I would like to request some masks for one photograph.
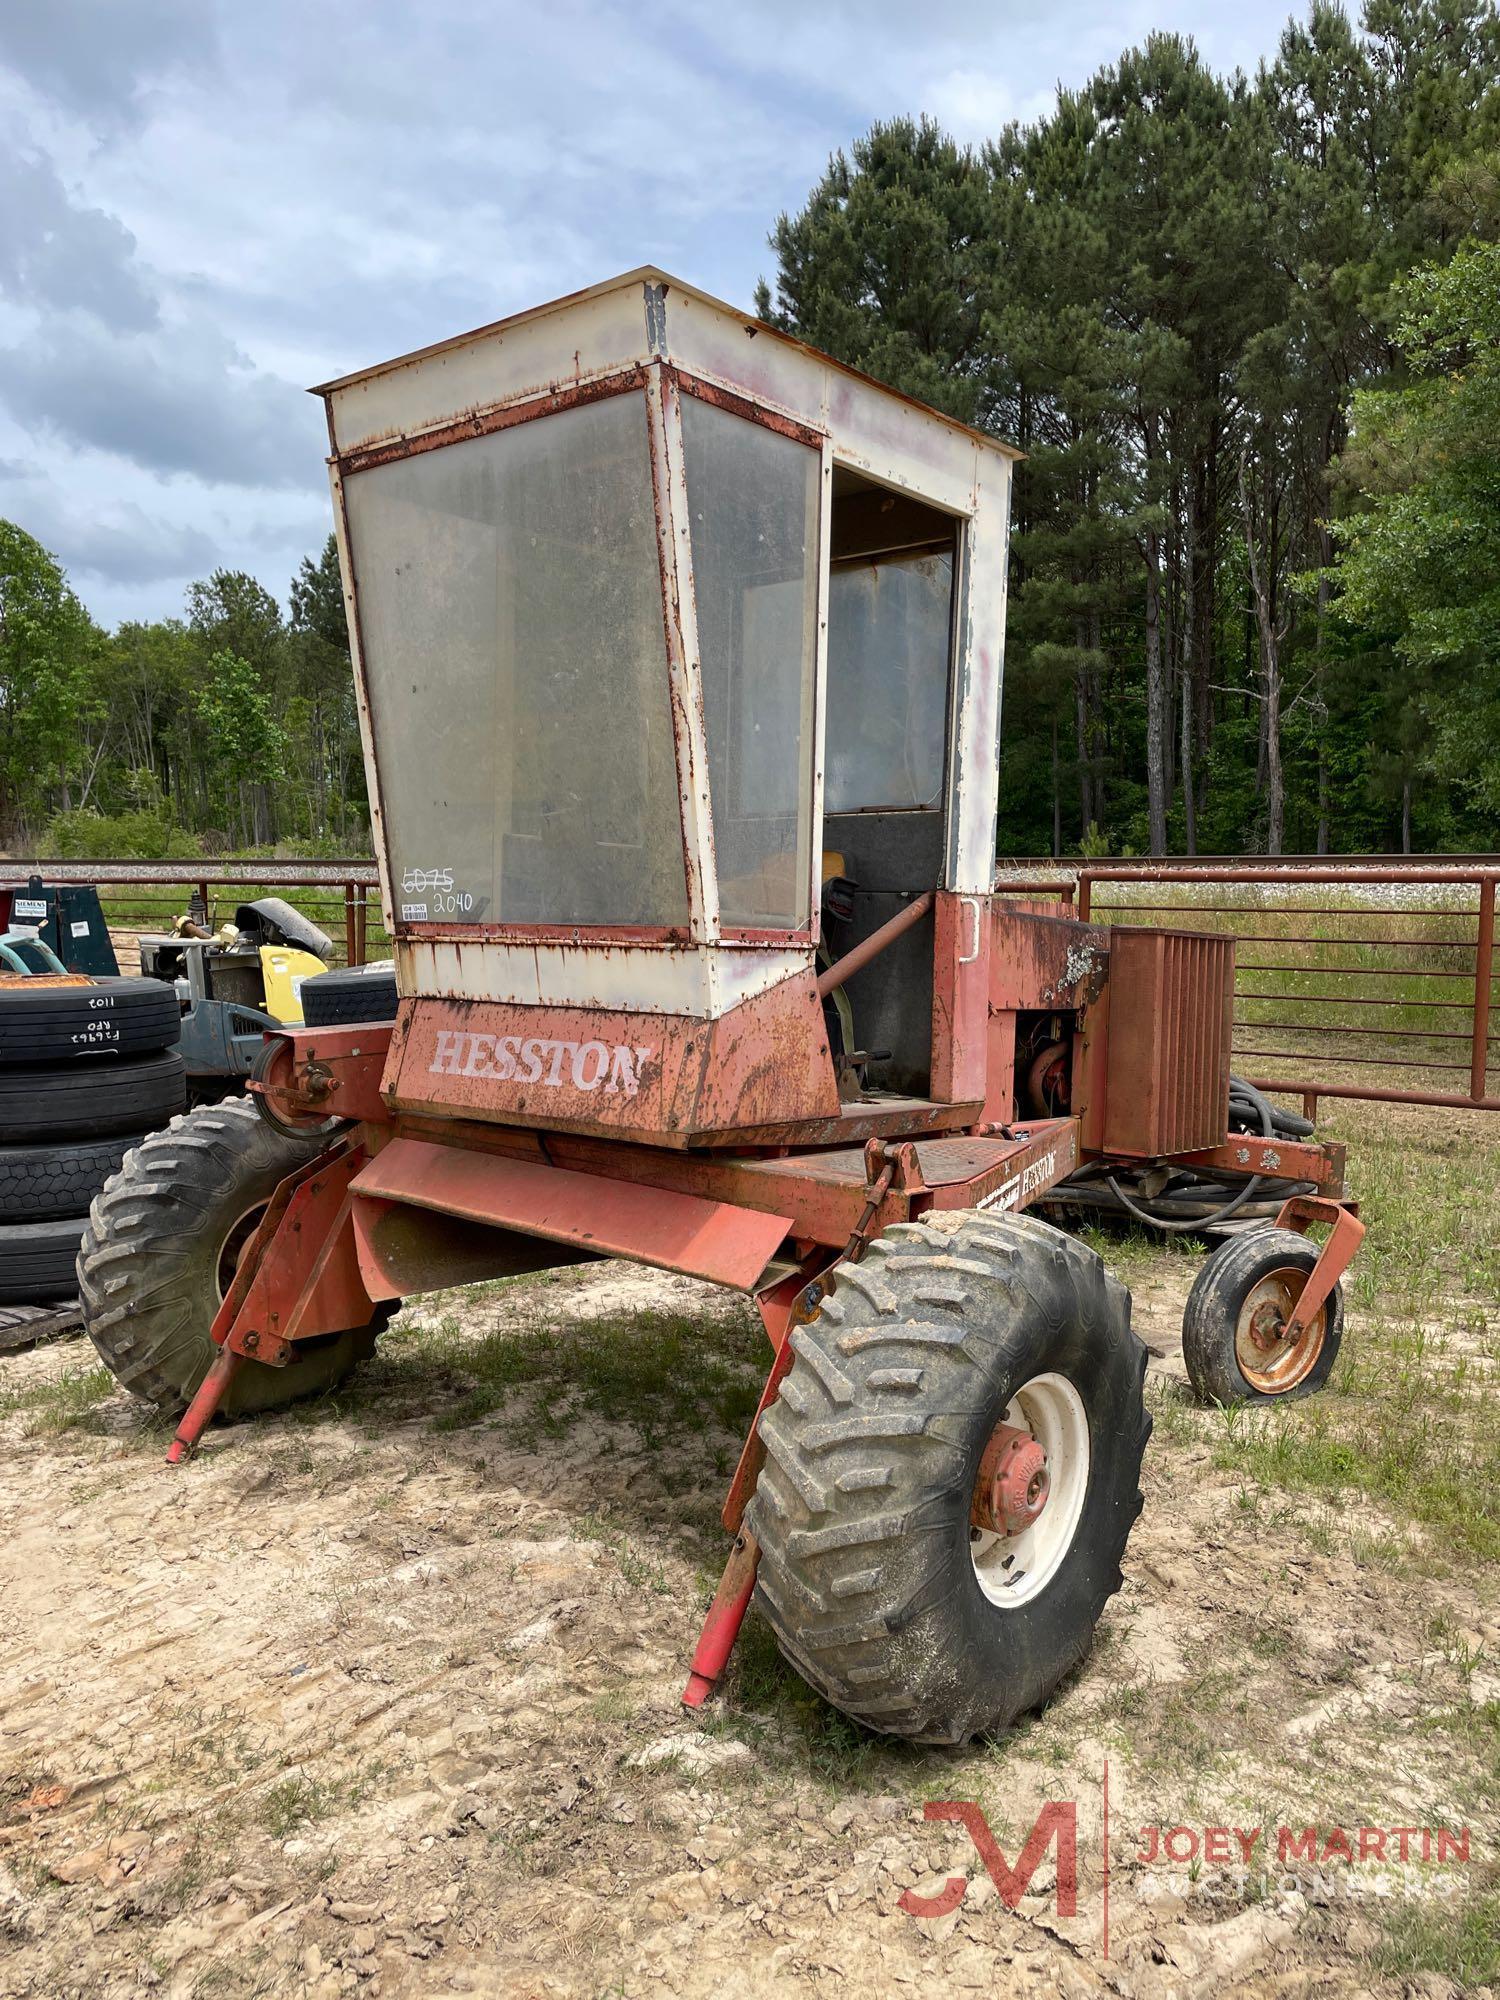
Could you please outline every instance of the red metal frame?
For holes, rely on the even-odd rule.
[[[194,1450],[241,1366],[249,1359],[268,1366],[285,1366],[293,1359],[295,1342],[331,1331],[368,1325],[376,1308],[360,1277],[352,1228],[350,1187],[366,1158],[364,1145],[346,1140],[279,1183],[242,1255],[212,1324],[211,1334],[220,1351],[180,1422],[168,1453],[168,1463],[179,1463]]]
[[[755,1002],[713,1023],[613,1016],[697,1056],[720,1124],[668,1120],[687,1100],[669,1090],[644,1104],[628,1137],[595,1119],[557,1120],[513,1093],[476,1058],[459,1064],[467,1087],[454,1104],[412,1104],[408,1076],[444,1035],[496,1049],[497,1024],[514,1014],[540,1044],[580,1011],[435,1001],[405,1002],[395,1026],[284,1031],[257,1082],[268,1112],[295,1125],[349,1117],[348,1136],[277,1190],[213,1324],[221,1352],[183,1421],[170,1454],[175,1462],[191,1450],[245,1360],[284,1366],[300,1338],[370,1321],[376,1292],[389,1296],[392,1217],[405,1218],[400,1267],[445,1282],[445,1260],[472,1253],[472,1230],[499,1245],[550,1243],[559,1258],[609,1253],[711,1279],[754,1295],[773,1350],[762,1395],[723,1506],[733,1546],[698,1642],[684,1701],[697,1706],[720,1677],[754,1588],[758,1550],[743,1517],[765,1459],[758,1426],[793,1361],[795,1327],[813,1316],[840,1269],[894,1223],[946,1208],[1020,1212],[1101,1153],[1098,1136],[1108,1075],[1109,940],[1096,929],[1053,912],[939,893],[935,903],[933,1065],[937,1087],[972,1093],[964,1103],[874,1101],[814,1117],[771,1118],[754,1145],[744,1140],[746,1106],[767,1106],[810,1054],[832,1076],[814,975],[774,1035],[764,1036]],[[1301,1297],[1293,1327],[1316,1316],[1358,1246],[1364,1229],[1342,1192],[1343,1149],[1230,1135],[1219,1122],[1219,1143],[1175,1156],[1187,1165],[1240,1174],[1271,1173],[1313,1181],[1320,1192],[1285,1203],[1284,1226],[1333,1225]],[[1158,1048],[1138,1036],[1127,1103],[1150,1103],[1163,1048],[1185,1067],[1225,1004],[1224,955],[1157,953],[1152,1003],[1162,1022]],[[1011,1104],[1018,1033],[1027,1021],[1073,1046],[1073,1109],[1066,1115],[1015,1122]],[[1000,1449],[983,1505],[1009,1516],[1035,1484],[1036,1467]],[[875,946],[916,920],[905,914]]]
[[[1305,1234],[1312,1222],[1327,1222],[1332,1228],[1308,1277],[1283,1336],[1289,1345],[1306,1333],[1348,1267],[1365,1234],[1366,1226],[1359,1217],[1356,1204],[1303,1195],[1290,1197],[1277,1216],[1277,1226]]]
[[[472,414],[465,418],[336,456],[337,467],[344,478],[450,445],[489,435],[569,409],[632,392],[644,392],[650,364],[642,363],[585,381],[551,389],[542,395]]]

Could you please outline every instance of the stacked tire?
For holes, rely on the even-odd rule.
[[[39,977],[0,982],[0,1305],[67,1300],[77,1295],[75,1262],[90,1203],[142,1135],[163,1125],[186,1107],[186,1072],[175,1046],[180,1037],[180,1008],[174,987],[154,980]]]
[[[398,998],[393,961],[380,961],[328,972],[306,980],[301,990],[305,1026],[324,1027],[372,1024],[396,1019]]]

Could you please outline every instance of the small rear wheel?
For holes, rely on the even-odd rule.
[[[1337,1286],[1304,1332],[1290,1337],[1288,1327],[1320,1250],[1296,1231],[1268,1227],[1233,1237],[1207,1258],[1189,1294],[1183,1321],[1183,1352],[1191,1386],[1200,1403],[1262,1403],[1309,1395],[1324,1386],[1337,1359],[1343,1332],[1342,1287]]]
[[[1122,1580],[1120,1562],[1141,1502],[1139,1475],[1150,1424],[1141,1395],[1147,1352],[1129,1329],[1129,1296],[1087,1247],[1033,1218],[972,1215],[951,1232],[926,1223],[900,1225],[872,1244],[862,1264],[839,1269],[835,1291],[814,1320],[791,1333],[794,1363],[759,1428],[768,1453],[746,1521],[762,1548],[756,1598],[790,1664],[834,1704],[869,1727],[926,1742],[954,1744],[1001,1729],[1043,1701],[1088,1651],[1097,1619]]]
[[[169,1414],[186,1407],[218,1351],[211,1335],[212,1322],[246,1246],[279,1182],[317,1156],[324,1139],[297,1140],[269,1127],[251,1102],[241,1099],[196,1109],[139,1143],[94,1201],[77,1260],[87,1330],[104,1361],[126,1389]],[[297,1343],[296,1359],[284,1367],[253,1364],[240,1369],[220,1406],[224,1415],[244,1415],[277,1408],[334,1386],[367,1353],[391,1313],[382,1305],[369,1325]]]

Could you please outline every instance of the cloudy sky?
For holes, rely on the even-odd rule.
[[[329,525],[321,409],[304,387],[650,261],[743,305],[770,264],[765,235],[779,210],[798,206],[829,155],[879,118],[925,110],[969,141],[1046,110],[1057,82],[1076,83],[1155,26],[1192,33],[1215,66],[1250,68],[1274,47],[1289,0],[927,0],[660,0],[647,10],[615,0],[407,0],[0,0],[0,508],[58,554],[83,598],[104,622],[177,613],[186,582],[220,564],[250,569],[281,597],[299,557],[320,547]]]

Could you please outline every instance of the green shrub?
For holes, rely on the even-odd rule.
[[[198,859],[204,851],[200,837],[181,827],[160,811],[137,809],[111,816],[84,809],[57,814],[47,828],[43,844],[46,853],[57,858],[89,860],[112,859]]]

